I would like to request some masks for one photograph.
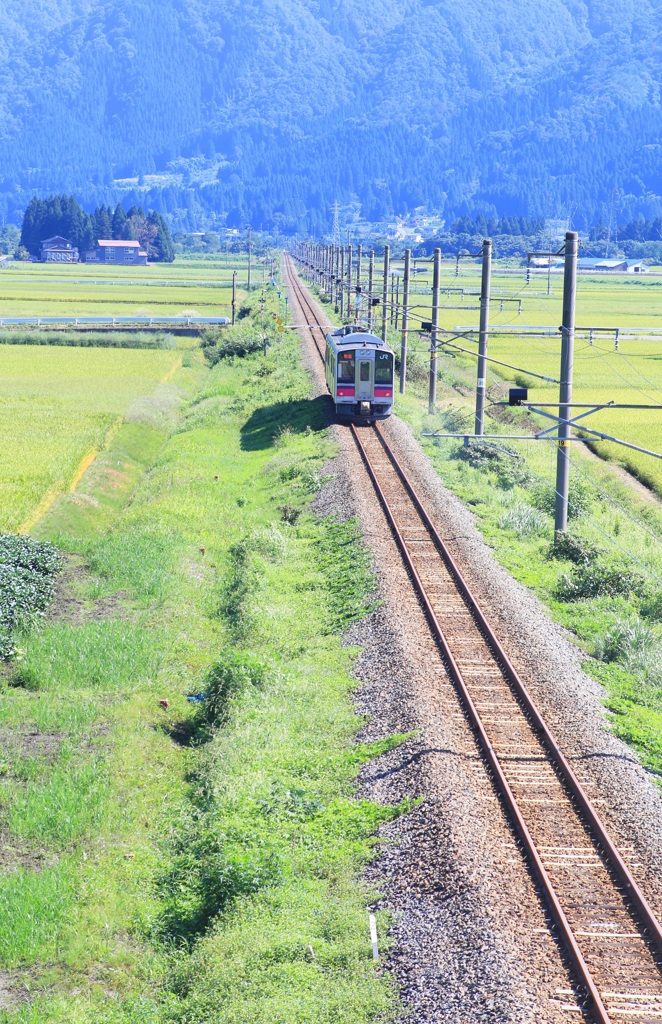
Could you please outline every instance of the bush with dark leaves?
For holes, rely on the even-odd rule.
[[[642,594],[645,590],[645,580],[625,564],[593,562],[592,563],[579,565],[569,574],[563,574],[557,586],[557,596],[564,601],[574,601],[589,598],[634,594]]]
[[[563,561],[569,561],[577,565],[587,565],[595,560],[599,553],[599,549],[587,541],[570,533],[564,532],[556,534],[547,554],[547,558]]]
[[[456,451],[452,457],[461,461],[467,462],[475,469],[485,469],[493,471],[497,476],[499,485],[507,490],[517,485],[526,486],[531,483],[532,477],[523,459],[515,452],[504,445],[498,445],[477,441],[467,447],[463,446]]]
[[[0,536],[0,659],[6,660],[12,657],[15,651],[12,635],[17,628],[26,628],[36,615],[43,614],[53,598],[55,590],[55,577],[62,567],[61,555],[53,545],[34,541],[27,537],[9,534]]]
[[[229,717],[232,700],[240,696],[251,687],[258,689],[263,687],[266,680],[267,666],[262,660],[252,655],[233,649],[227,649],[217,663],[208,673],[204,690],[205,699],[199,712],[208,726],[222,726]]]

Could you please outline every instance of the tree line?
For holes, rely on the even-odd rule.
[[[52,237],[59,235],[71,241],[79,250],[81,254],[96,247],[98,239],[137,240],[147,253],[150,260],[156,262],[173,262],[175,257],[174,248],[168,224],[157,210],[146,212],[141,206],[133,205],[126,212],[120,202],[113,210],[110,206],[98,205],[92,214],[88,214],[73,196],[54,195],[44,199],[33,198],[24,213],[18,253],[19,257],[40,256],[42,242]]]

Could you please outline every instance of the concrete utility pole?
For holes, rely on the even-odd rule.
[[[429,380],[429,414],[434,414],[436,409],[437,361],[437,352],[439,317],[440,293],[441,249],[437,247],[434,251],[433,276],[431,344]]]
[[[479,346],[478,355],[475,421],[475,433],[482,436],[484,432],[484,415],[487,367],[487,357],[489,333],[492,245],[491,239],[484,239],[482,253],[482,272],[480,306]]]
[[[340,291],[340,319],[342,319],[344,312],[344,246],[340,246],[340,270],[338,284]]]
[[[395,321],[394,325],[397,333],[399,323],[400,299],[400,278],[398,275],[396,279],[395,312]]]
[[[356,314],[355,318],[357,325],[359,321],[359,316],[362,306],[362,301],[363,299],[361,281],[362,277],[362,257],[363,251],[361,242],[357,247],[356,287],[356,299],[355,306]]]
[[[577,275],[578,234],[576,232],[566,232],[563,303],[562,340],[559,404],[559,419],[568,421],[572,414],[571,404],[572,400],[576,295]],[[558,433],[559,437],[557,455],[555,518],[555,533],[565,532],[567,528],[569,483],[569,448],[570,442],[566,439],[571,436],[571,426],[567,422],[559,424]]]
[[[388,244],[384,248],[383,290],[382,315],[382,341],[386,345],[388,332],[388,294],[390,263],[390,248]]]
[[[339,303],[338,286],[340,269],[340,246],[335,244],[334,249],[334,303],[336,315],[339,311]]]
[[[252,253],[251,244],[251,228],[249,225],[247,229],[248,235],[248,264],[247,285],[247,289],[250,293],[251,287],[251,251]]]
[[[408,339],[408,324],[409,302],[411,267],[411,249],[406,249],[405,254],[403,288],[402,325],[401,356],[400,379],[400,393],[404,395],[406,386],[407,349]]]
[[[237,288],[237,270],[233,271],[232,284],[232,325],[234,325],[236,321],[236,310]]]
[[[351,296],[352,282],[352,271],[353,249],[351,244],[348,244],[347,251],[348,256],[347,257],[348,261],[347,266],[347,290],[348,294],[347,303],[347,316],[350,321],[352,317],[352,300]]]
[[[374,320],[373,313],[373,300],[374,278],[375,252],[371,248],[369,256],[368,289],[368,329],[372,333]]]

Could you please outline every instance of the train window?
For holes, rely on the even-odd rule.
[[[367,361],[361,361],[359,365],[360,365],[360,381],[365,382],[369,382],[370,378],[370,363]]]
[[[375,383],[392,385],[393,381],[393,354],[386,352],[377,352],[375,359]]]
[[[354,352],[340,352],[338,358],[338,382],[354,382],[355,376],[355,359]]]

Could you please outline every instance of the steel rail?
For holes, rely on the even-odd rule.
[[[623,887],[631,904],[644,927],[644,933],[662,956],[662,928],[638,885],[608,834],[602,821],[548,726],[524,683],[511,662],[460,571],[448,548],[430,519],[423,505],[380,429],[374,424],[372,427],[426,528],[485,639],[496,655],[502,669],[557,770],[557,774],[576,802],[595,843]],[[490,760],[495,755],[463,679],[460,688],[477,726]],[[444,653],[451,651],[435,618],[435,632],[439,631]],[[417,585],[426,610],[430,604],[419,578]],[[518,830],[521,824],[526,827],[517,807]],[[460,675],[456,662],[451,660],[452,670]],[[388,512],[389,523],[394,519]],[[407,552],[408,569],[411,561]],[[369,472],[374,484],[374,473]],[[365,460],[367,454],[361,445]]]
[[[497,789],[506,805],[510,818],[526,851],[527,857],[568,952],[587,993],[599,1024],[612,1024],[602,1000],[542,861],[484,725],[437,618],[422,581],[414,564],[387,500],[376,476],[356,427],[351,423],[350,428],[368,473],[424,610],[447,667],[464,703],[472,728],[479,737],[480,745],[492,771]],[[390,451],[378,429],[372,426],[390,457]],[[428,525],[427,516],[422,516],[424,522]],[[397,472],[399,467],[393,462]]]
[[[425,527],[463,600],[484,638],[525,715],[551,761],[561,784],[574,802],[598,852],[623,889],[632,914],[639,919],[642,934],[662,956],[662,929],[646,899],[608,834],[604,825],[528,691],[488,622],[470,588],[381,430],[373,424],[372,429]],[[528,861],[565,947],[585,989],[595,1017],[600,1024],[610,1024],[610,1018],[524,818],[459,667],[455,659],[374,469],[357,428],[352,424],[350,428],[364,465],[374,488],[450,674],[461,696],[472,728],[477,735],[485,758],[493,774],[495,784],[525,850]],[[300,305],[306,307],[309,315],[309,328],[320,357],[324,358],[314,334],[317,318],[301,284],[292,272],[288,261],[288,276]]]

